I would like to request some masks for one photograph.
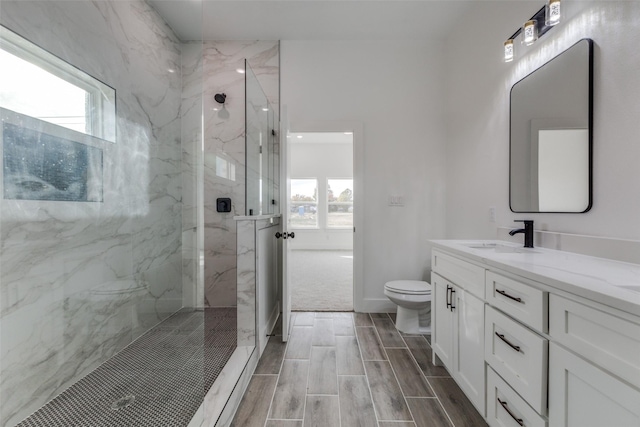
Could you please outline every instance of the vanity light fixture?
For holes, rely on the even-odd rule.
[[[538,39],[537,22],[536,20],[529,20],[524,23],[523,28],[523,43],[526,45],[530,45],[534,43]]]
[[[560,21],[560,4],[561,0],[548,0],[548,3],[539,10],[504,42],[504,62],[512,62],[515,56],[514,46],[514,42],[517,36],[521,35],[522,44],[528,45],[532,44],[541,37],[550,29]]]
[[[508,39],[504,44],[504,58],[505,62],[510,62],[513,60],[514,56],[514,43],[513,39]]]
[[[546,7],[545,14],[545,24],[548,26],[552,26],[557,24],[560,22],[561,12],[561,0],[548,0]]]

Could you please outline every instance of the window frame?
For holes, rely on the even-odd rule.
[[[352,216],[352,224],[345,226],[333,226],[329,225],[329,209],[330,203],[328,199],[329,181],[332,180],[350,180],[353,186],[355,180],[353,176],[351,177],[327,177],[326,180],[326,207],[325,211],[326,213],[325,224],[325,229],[330,230],[349,230],[353,229],[354,225],[354,219],[353,212],[351,212]],[[352,209],[355,203],[352,199],[351,204]],[[353,188],[352,193],[354,193]]]
[[[115,89],[72,64],[46,50],[4,26],[0,25],[0,49],[41,69],[79,88],[87,93],[85,104],[85,113],[86,127],[85,132],[79,132],[88,136],[115,143],[117,139],[116,119],[117,115],[117,98]],[[113,112],[112,117],[107,117],[107,104],[113,104]],[[42,119],[37,117],[29,116],[76,132],[78,131]],[[113,127],[109,132],[108,126]],[[20,114],[27,115],[21,112],[15,112]],[[2,108],[8,109],[0,104]],[[106,89],[110,89],[110,94]]]
[[[316,189],[316,198],[315,202],[310,202],[306,201],[304,202],[311,205],[315,205],[316,209],[315,216],[315,225],[311,226],[301,226],[296,224],[292,224],[291,220],[292,218],[290,210],[289,215],[289,228],[293,229],[306,230],[318,230],[322,228],[320,223],[319,216],[319,200],[320,196],[319,181],[318,177],[297,177],[289,179],[292,181],[297,180],[311,180],[315,181]],[[292,205],[293,201],[290,199],[287,203]],[[292,194],[290,197],[294,196]]]

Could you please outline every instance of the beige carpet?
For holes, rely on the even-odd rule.
[[[291,276],[292,309],[303,311],[353,311],[353,257],[352,251],[302,250],[291,251],[291,260],[289,261]]]

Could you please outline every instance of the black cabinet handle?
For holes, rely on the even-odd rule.
[[[290,232],[288,237],[293,239],[294,237],[295,239],[295,232]]]
[[[524,423],[522,419],[516,417],[507,406],[507,402],[503,401],[498,398],[497,399],[497,400],[508,414],[516,421],[519,425],[524,427]]]
[[[503,334],[499,334],[498,332],[495,332],[495,335],[499,337],[499,338],[513,349],[518,352],[520,352],[520,346],[517,346],[508,341]]]
[[[451,306],[450,310],[453,312],[455,310],[456,306],[454,304],[454,294],[456,291],[452,286],[451,291]]]
[[[518,302],[521,303],[522,303],[522,299],[518,297],[515,297],[510,295],[505,291],[497,289],[496,288],[496,292],[508,298]]]
[[[450,298],[451,296],[451,292],[453,288],[448,285],[447,286],[446,303],[446,308],[448,309],[452,306]]]
[[[276,232],[275,235],[276,238],[278,239],[284,236],[283,235],[281,232]]]

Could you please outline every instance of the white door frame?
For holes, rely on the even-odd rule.
[[[364,308],[363,260],[364,252],[363,238],[364,234],[364,151],[363,126],[362,122],[352,121],[322,121],[320,122],[307,122],[291,123],[289,131],[293,133],[316,132],[353,132],[353,167],[354,189],[354,225],[355,231],[353,235],[353,274],[354,278],[353,289],[353,299],[354,311],[361,312]]]

